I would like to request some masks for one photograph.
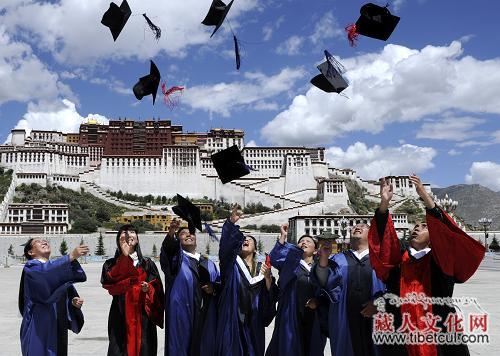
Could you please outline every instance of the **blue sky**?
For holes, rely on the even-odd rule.
[[[76,131],[80,122],[95,115],[102,120],[126,117],[136,119],[156,118],[169,119],[190,131],[206,131],[212,127],[243,128],[246,133],[246,141],[259,146],[276,145],[307,145],[326,147],[328,160],[335,166],[354,168],[365,178],[376,178],[385,174],[419,173],[424,180],[438,186],[465,183],[479,183],[500,192],[500,99],[500,47],[498,43],[500,2],[489,0],[466,1],[444,0],[398,0],[391,3],[391,12],[401,17],[400,23],[387,42],[360,36],[357,47],[349,47],[343,28],[358,18],[362,0],[235,0],[224,26],[210,39],[211,29],[200,24],[210,6],[211,0],[160,1],[156,0],[129,0],[133,14],[116,42],[100,20],[110,1],[102,0],[66,0],[56,1],[0,0],[0,140],[4,142],[13,127]],[[149,96],[137,102],[131,89],[139,77],[149,73],[149,58],[154,60],[168,86],[181,85],[187,88],[174,111],[163,105],[160,94],[154,107]],[[315,67],[322,59],[326,48],[344,64],[350,84],[345,97],[321,92],[308,83],[318,72]],[[242,65],[239,73],[235,69],[231,27],[242,43]],[[141,15],[144,11],[162,30],[161,40],[155,41]]]

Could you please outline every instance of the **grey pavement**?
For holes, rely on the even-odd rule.
[[[80,295],[86,300],[83,309],[86,321],[83,330],[77,336],[69,331],[69,355],[106,355],[107,347],[107,321],[111,298],[101,286],[99,282],[102,264],[98,263],[83,264],[88,278],[86,283],[76,285]],[[500,276],[500,260],[493,260],[493,257],[487,257],[477,272],[467,283],[460,285],[456,284],[454,296],[459,297],[465,296],[477,298],[480,307],[489,313],[489,327],[490,345],[469,345],[472,355],[496,355],[500,347],[500,306],[497,301],[500,293],[500,284],[498,280]],[[19,332],[21,317],[17,309],[19,280],[23,265],[16,265],[9,268],[0,268],[0,279],[1,283],[0,294],[1,307],[0,320],[0,356],[13,356],[20,355]],[[159,329],[158,334],[159,344],[158,355],[163,355],[164,330]],[[273,324],[266,329],[266,343],[269,342],[273,328]],[[329,356],[330,352],[328,345],[324,354]],[[467,313],[467,308],[462,310]]]

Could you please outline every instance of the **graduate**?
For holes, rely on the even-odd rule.
[[[166,294],[165,318],[166,322],[165,343],[165,355],[173,356],[202,355],[214,355],[216,323],[217,319],[216,307],[217,301],[216,293],[219,282],[219,275],[215,264],[205,256],[201,256],[196,250],[197,244],[195,229],[190,221],[191,227],[180,227],[180,220],[174,219],[170,224],[168,233],[162,244],[160,257],[161,267],[165,274]]]
[[[266,351],[267,356],[310,356],[323,355],[326,342],[326,337],[322,335],[318,313],[319,295],[319,289],[311,281],[310,274],[317,248],[318,240],[308,235],[304,235],[299,238],[297,245],[290,244],[286,241],[288,230],[288,224],[283,224],[281,228],[281,235],[275,246],[270,253],[270,259],[272,266],[279,270],[279,278],[278,282],[279,292],[279,298],[274,330],[270,343]]]
[[[373,301],[384,293],[385,287],[382,281],[378,279],[370,263],[368,243],[368,236],[369,226],[365,223],[358,223],[350,229],[350,249],[330,257],[334,235],[326,234],[319,236],[321,245],[319,263],[313,267],[313,279],[328,292],[331,301],[329,311],[329,332],[332,355],[353,356],[362,356],[377,355],[378,351],[372,340],[372,327],[373,321],[372,317],[377,311]]]
[[[85,245],[77,247],[69,254],[56,259],[50,260],[51,247],[46,240],[39,238],[31,238],[24,246],[24,255],[28,261],[23,268],[20,285],[18,307],[23,318],[20,333],[22,356],[67,356],[68,338],[68,329],[78,334],[84,325],[84,319],[81,309],[83,303],[72,283],[86,282],[86,276],[77,259],[87,254],[89,250]]]
[[[462,283],[468,280],[476,271],[484,256],[485,250],[484,246],[462,231],[446,213],[434,203],[432,197],[428,194],[418,176],[414,175],[409,177],[426,209],[426,221],[415,225],[411,233],[410,247],[402,248],[387,208],[393,196],[393,187],[387,179],[381,179],[380,184],[381,203],[375,214],[369,234],[370,258],[377,275],[387,283],[388,292],[404,297],[411,293],[422,293],[429,297],[451,297],[453,293],[454,283]],[[422,304],[404,304],[398,309],[389,305],[386,311],[394,315],[394,324],[396,331],[401,325],[403,314],[410,316],[410,321],[419,331],[425,327],[421,318],[428,312],[441,318],[436,325],[446,332],[445,322],[449,314],[455,313],[455,308],[444,305],[431,305],[425,311]],[[382,345],[382,355],[394,355],[429,356],[444,355],[469,355],[467,345],[463,344],[456,345],[430,344]]]
[[[117,249],[114,257],[105,261],[102,269],[101,284],[109,293],[113,297],[108,318],[108,335],[109,339],[108,356],[151,356],[157,354],[157,326],[163,329],[164,301],[163,287],[157,267],[152,260],[142,255],[136,228],[131,225],[125,225],[119,228],[116,238]]]
[[[256,243],[255,238],[249,235],[245,236],[236,224],[242,213],[234,209],[223,225],[219,248],[219,255],[222,287],[219,297],[216,343],[216,355],[223,356],[229,355],[234,356],[263,356],[265,349],[265,328],[270,324],[276,313],[277,287],[271,275],[271,269],[263,263],[258,263],[256,259]]]

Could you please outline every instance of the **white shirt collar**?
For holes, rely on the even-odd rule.
[[[256,277],[251,277],[250,273],[246,265],[239,255],[238,257],[237,255],[236,260],[237,264],[239,265],[240,269],[250,285],[253,285],[259,282],[264,279],[263,275],[259,273]]]
[[[189,257],[190,257],[197,260],[198,262],[201,256],[201,254],[196,252],[193,254],[188,252],[184,250],[183,249],[183,253]]]
[[[351,249],[351,251],[358,260],[360,260],[365,257],[365,256],[369,254],[369,250],[368,248],[360,252],[356,251],[355,251]]]
[[[129,254],[129,257],[133,260],[133,264],[135,268],[138,264],[139,262],[139,259],[136,251],[132,252],[134,253]]]
[[[311,270],[311,266],[306,262],[302,259],[301,258],[300,263],[309,273]]]
[[[40,263],[44,263],[48,262],[48,260],[38,259],[38,258],[35,260],[42,262]]]
[[[411,246],[409,250],[411,255],[411,256],[418,260],[419,259],[423,257],[428,253],[432,250],[430,249],[432,248],[428,247],[418,251],[412,247]]]

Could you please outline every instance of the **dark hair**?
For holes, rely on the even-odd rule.
[[[25,276],[24,267],[21,276],[19,289],[18,304],[19,311],[22,316],[24,309],[24,284]],[[29,254],[29,252],[32,248],[32,243],[34,239],[35,238],[30,238],[24,245],[24,250],[23,252],[26,259],[30,260],[34,258]]]
[[[30,254],[29,256],[29,252],[32,248],[32,243],[34,239],[35,238],[30,238],[24,245],[24,255],[27,260],[31,260],[33,258]]]
[[[302,235],[298,240],[297,243],[298,245],[302,239],[308,237],[306,238],[310,238],[314,243],[316,250],[318,247],[318,239],[314,237],[307,234]]]
[[[257,240],[253,236],[249,234],[245,234],[244,237],[247,238],[247,237],[251,238],[254,242],[255,249],[257,250]]]
[[[139,261],[139,265],[143,266],[144,268],[145,264],[145,261],[141,251],[140,245],[139,241],[138,230],[134,225],[130,224],[126,224],[126,225],[121,226],[118,231],[116,237],[116,241],[117,249],[114,257],[117,258],[121,255],[120,238],[122,232],[134,231],[136,233],[137,237],[137,244],[135,247],[135,252],[137,252],[137,254]]]
[[[176,233],[177,237],[179,237],[179,236],[181,232],[181,231],[186,229],[189,230],[189,227],[183,226],[185,227],[179,227]],[[196,230],[194,234],[194,235],[196,234]],[[190,233],[191,235],[191,231],[189,231]]]

